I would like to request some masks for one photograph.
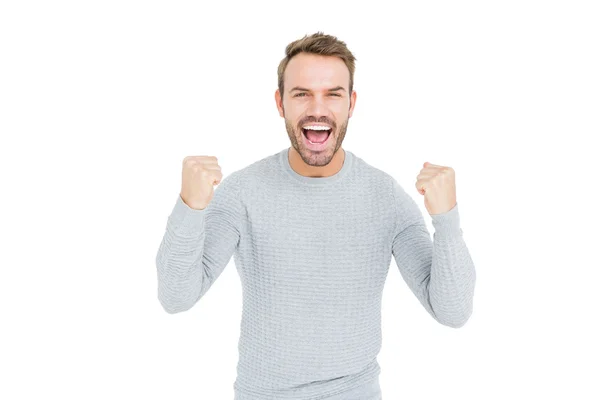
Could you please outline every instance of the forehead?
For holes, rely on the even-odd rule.
[[[349,71],[343,60],[338,57],[332,56],[326,56],[304,53],[299,53],[290,60],[286,68],[284,75],[284,83],[287,90],[295,86],[300,86],[315,90],[328,89],[335,86],[342,86],[348,90],[349,78]]]

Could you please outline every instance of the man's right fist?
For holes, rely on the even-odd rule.
[[[213,156],[188,156],[183,159],[182,174],[182,182],[180,195],[185,204],[191,208],[200,210],[206,208],[212,199],[214,194],[214,185],[219,184],[222,179],[221,167],[218,164],[217,158]]]

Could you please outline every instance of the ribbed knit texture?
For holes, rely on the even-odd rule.
[[[237,378],[233,384],[236,400],[294,399],[375,400],[382,398],[379,382],[380,367],[376,359],[382,344],[381,319],[381,298],[392,255],[404,280],[425,309],[437,322],[450,327],[462,327],[471,315],[475,283],[475,268],[462,236],[457,205],[446,213],[430,216],[435,230],[432,241],[423,216],[416,203],[392,176],[370,165],[347,149],[343,166],[335,175],[319,178],[300,175],[290,167],[287,148],[226,176],[216,188],[213,199],[204,210],[195,210],[187,206],[178,194],[156,257],[159,301],[168,313],[187,311],[204,296],[233,257],[243,288],[243,308],[238,350]]]

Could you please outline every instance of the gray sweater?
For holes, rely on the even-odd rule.
[[[159,301],[167,313],[176,313],[188,310],[205,295],[233,256],[243,290],[243,305],[236,380],[233,384],[235,400],[293,399],[354,400],[376,400],[382,398],[377,357],[382,344],[381,307],[382,294],[392,255],[405,282],[428,313],[441,324],[455,328],[462,327],[471,316],[476,275],[474,265],[462,236],[457,205],[447,212],[430,216],[435,230],[432,240],[417,204],[392,176],[368,164],[347,149],[342,169],[330,177],[309,177],[298,174],[290,167],[287,148],[228,174],[215,189],[214,196],[208,207],[200,211],[188,207],[178,195],[166,225],[166,230],[156,256]]]

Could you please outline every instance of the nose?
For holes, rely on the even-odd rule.
[[[307,115],[314,117],[318,120],[322,116],[328,116],[328,110],[326,105],[323,99],[318,95],[316,95],[311,98],[306,111]]]

